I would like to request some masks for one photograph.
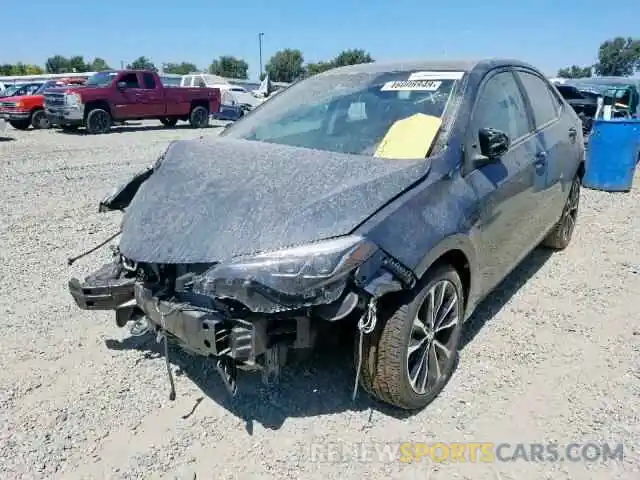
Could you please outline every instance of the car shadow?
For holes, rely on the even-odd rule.
[[[494,317],[528,280],[534,276],[537,272],[553,254],[553,250],[544,248],[536,248],[507,277],[492,291],[490,295],[479,304],[472,315],[465,324],[462,336],[461,349],[466,347],[478,334],[487,322],[494,318]]]
[[[319,336],[322,340],[310,358],[302,360],[295,359],[282,370],[279,384],[274,386],[263,386],[260,374],[252,372],[240,372],[237,397],[230,397],[218,374],[213,361],[188,354],[177,347],[170,347],[170,363],[178,367],[175,375],[185,375],[198,386],[205,395],[244,421],[247,432],[252,435],[255,421],[267,428],[279,429],[288,418],[316,416],[349,411],[369,411],[361,429],[366,430],[375,413],[402,419],[409,418],[417,413],[397,409],[374,399],[360,388],[356,400],[351,400],[355,379],[353,361],[354,329],[352,325],[344,325],[336,334]],[[491,296],[481,303],[464,328],[462,349],[475,337],[480,330],[537,271],[552,254],[547,250],[535,250],[513,273],[499,285]],[[122,340],[108,339],[104,343],[110,350],[141,350],[147,359],[163,357],[162,345],[156,342],[155,336],[149,334],[141,337],[130,336]],[[183,418],[192,415],[203,398],[196,398],[192,411],[185,414]]]
[[[0,142],[8,142],[15,141],[16,139],[12,137],[0,137]]]
[[[266,428],[278,430],[288,418],[317,416],[348,411],[369,411],[365,425],[369,423],[375,411],[398,418],[406,418],[412,414],[391,407],[375,400],[359,388],[356,400],[351,400],[355,381],[352,354],[353,336],[346,335],[337,340],[324,342],[319,344],[311,357],[304,359],[292,358],[281,372],[279,384],[271,386],[263,385],[260,373],[239,371],[237,396],[233,397],[228,393],[218,374],[213,360],[192,356],[177,347],[171,346],[169,357],[172,365],[177,366],[176,376],[186,375],[204,394],[244,422],[246,431],[252,435],[255,421]],[[112,350],[126,350],[133,349],[142,351],[147,359],[163,357],[162,344],[158,344],[152,334],[139,337],[128,337],[121,341],[110,339],[105,340],[106,347]],[[194,405],[194,411],[203,399],[197,398]],[[194,412],[187,412],[184,417],[190,416]]]

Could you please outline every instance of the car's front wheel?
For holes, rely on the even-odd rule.
[[[579,206],[581,181],[580,176],[577,174],[572,183],[568,197],[562,211],[561,218],[541,244],[546,247],[558,250],[565,249],[570,243],[575,227],[577,220]]]
[[[387,403],[408,410],[422,409],[433,401],[446,385],[455,368],[462,330],[464,310],[464,295],[461,280],[455,269],[448,265],[441,265],[428,272],[412,293],[388,312],[380,311],[378,320],[382,323],[370,336],[364,337],[361,384],[370,394]]]

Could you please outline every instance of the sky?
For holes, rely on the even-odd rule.
[[[27,5],[22,2],[6,2],[0,11],[3,39],[0,45],[0,64],[21,62],[43,65],[48,57],[58,54],[65,56],[82,55],[86,61],[101,56],[114,68],[129,62],[142,55],[147,56],[158,66],[164,62],[190,61],[205,69],[219,55],[233,55],[249,62],[249,79],[258,77],[260,67],[258,34],[262,32],[263,66],[274,52],[284,48],[296,48],[302,50],[306,63],[327,60],[346,48],[360,48],[369,52],[376,61],[415,59],[474,59],[490,57],[510,57],[528,62],[554,77],[558,69],[572,64],[587,65],[595,63],[600,42],[616,36],[638,36],[640,32],[640,11],[631,1],[616,3],[615,8],[606,8],[601,0],[583,0],[577,3],[546,0],[532,1],[527,5],[516,0],[360,0],[331,0],[313,1],[297,0],[187,1],[159,0],[152,2],[116,0],[103,1],[79,0],[63,0],[55,1],[31,0]],[[36,28],[25,28],[26,19]]]

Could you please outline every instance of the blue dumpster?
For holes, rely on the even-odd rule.
[[[613,192],[627,192],[631,190],[635,169],[640,153],[640,119],[614,119],[610,120],[595,120],[589,140],[586,156],[585,174],[583,180],[583,185],[588,188]]]

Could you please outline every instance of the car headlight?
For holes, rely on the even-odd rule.
[[[81,98],[79,94],[73,93],[65,95],[65,101],[66,105],[71,106],[77,106],[81,104]]]
[[[268,313],[329,303],[337,300],[342,294],[346,286],[348,275],[373,255],[377,249],[375,245],[360,236],[347,236],[272,252],[234,259],[230,262],[216,265],[201,275],[195,277],[193,283],[193,292],[219,298],[231,298],[240,302],[254,312]]]
[[[15,103],[15,108],[18,109],[22,109],[24,107],[24,103],[21,101],[19,101]]]

